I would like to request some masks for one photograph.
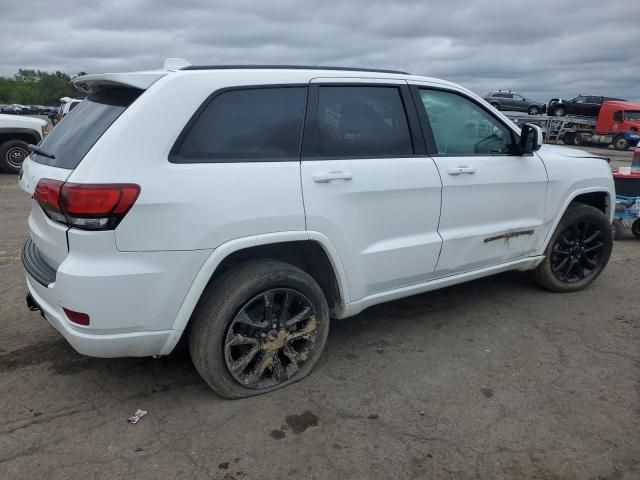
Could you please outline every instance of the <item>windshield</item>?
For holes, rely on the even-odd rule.
[[[136,89],[122,88],[112,88],[88,97],[85,101],[76,103],[73,110],[47,135],[40,145],[41,150],[56,158],[48,158],[35,152],[31,155],[31,159],[36,162],[60,168],[75,169],[87,153],[102,135],[111,125],[142,92]]]
[[[639,121],[640,119],[640,110],[636,110],[638,111],[626,111],[624,112],[624,116],[626,120],[630,120]]]

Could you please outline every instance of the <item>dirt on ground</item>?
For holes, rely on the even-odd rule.
[[[612,259],[600,278],[586,291],[566,295],[552,294],[535,287],[524,273],[508,273],[371,308],[356,317],[333,323],[325,354],[310,377],[284,390],[244,400],[230,401],[216,396],[197,375],[183,345],[167,358],[94,359],[79,355],[36,313],[26,310],[26,286],[19,252],[26,238],[29,198],[18,189],[15,176],[0,174],[0,412],[0,478],[5,479],[282,479],[420,479],[640,479],[640,242],[628,236],[615,244]],[[134,425],[126,422],[139,408],[149,412]],[[154,301],[143,293],[140,301]]]

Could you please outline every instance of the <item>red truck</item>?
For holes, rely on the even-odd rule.
[[[605,101],[602,105],[595,124],[587,120],[575,120],[573,128],[564,135],[564,142],[576,145],[592,144],[599,145],[612,145],[618,150],[626,150],[633,146],[637,145],[640,139],[640,103],[621,101]]]

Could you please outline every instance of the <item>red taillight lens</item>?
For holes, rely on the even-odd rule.
[[[61,222],[65,222],[66,220],[60,208],[60,192],[64,182],[50,179],[41,179],[35,188],[33,197],[40,205],[46,214],[55,221]]]
[[[42,179],[35,188],[34,197],[40,204],[47,215],[54,220],[66,223],[71,226],[87,230],[106,230],[113,229],[117,226],[134,204],[140,192],[139,184],[87,184],[65,183],[48,179]]]
[[[64,312],[70,321],[79,325],[88,326],[90,323],[90,318],[88,314],[73,311],[63,307]]]

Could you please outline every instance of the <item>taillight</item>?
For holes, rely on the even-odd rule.
[[[134,204],[140,192],[140,187],[136,184],[88,184],[66,183],[49,179],[41,179],[35,189],[34,198],[41,206],[46,214],[53,220],[64,223],[70,226],[86,230],[114,230]]]

